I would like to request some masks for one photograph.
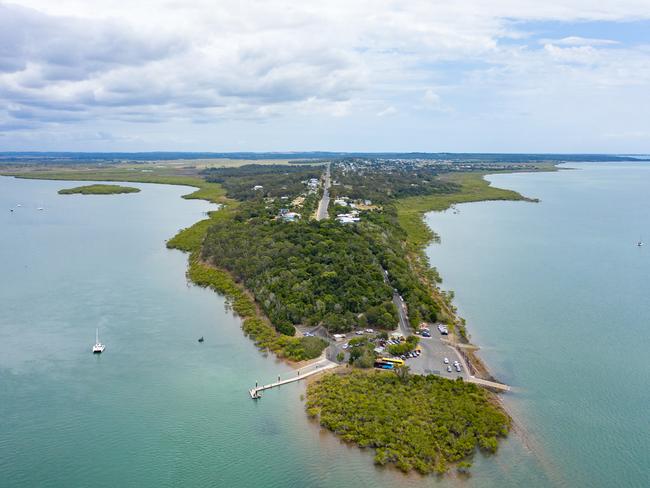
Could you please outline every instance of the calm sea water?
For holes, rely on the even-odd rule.
[[[498,183],[544,199],[541,204],[495,203],[464,205],[460,214],[441,213],[429,218],[444,240],[430,249],[433,260],[457,294],[457,302],[494,373],[521,389],[507,401],[526,429],[503,443],[497,456],[476,457],[470,479],[409,476],[372,466],[372,453],[344,445],[306,418],[300,397],[305,387],[296,383],[268,393],[257,404],[246,393],[256,380],[267,381],[289,370],[288,366],[256,351],[218,294],[185,284],[186,255],[165,249],[164,240],[199,219],[210,206],[204,202],[179,199],[188,189],[161,185],[139,185],[142,193],[112,196],[59,196],[56,191],[76,183],[0,178],[0,486],[84,487],[235,486],[239,487],[478,486],[635,486],[641,484],[648,461],[647,392],[648,378],[645,286],[650,248],[633,247],[645,224],[650,174],[634,167],[610,170],[608,166],[588,166],[583,171],[498,177]],[[96,326],[108,348],[101,357],[90,354]]]
[[[61,196],[56,191],[78,183],[0,178],[0,482],[1,487],[158,487],[162,486],[287,487],[427,486],[448,484],[432,478],[404,477],[392,470],[374,468],[371,453],[346,446],[306,418],[300,397],[305,386],[296,384],[266,394],[258,404],[250,400],[247,391],[256,381],[269,381],[290,369],[271,357],[264,357],[240,331],[240,321],[225,308],[223,299],[210,291],[186,285],[186,255],[165,248],[165,241],[179,229],[200,220],[210,204],[180,199],[188,188],[135,184],[143,191],[137,194],[106,196]],[[499,477],[501,461],[521,451],[510,442],[496,460],[478,460],[486,466],[475,479]],[[96,326],[108,348],[102,356],[93,356],[90,352]]]
[[[495,186],[517,190],[524,195],[541,198],[541,203],[489,202],[461,205],[459,214],[449,212],[428,214],[427,222],[441,237],[441,244],[429,246],[428,254],[445,279],[444,288],[455,290],[457,306],[468,322],[474,341],[483,347],[481,354],[497,377],[519,388],[517,394],[506,396],[506,402],[526,429],[530,445],[549,479],[562,486],[614,487],[650,486],[650,246],[635,246],[641,236],[650,242],[650,165],[646,164],[578,164],[570,170],[553,173],[494,175],[488,178]]]

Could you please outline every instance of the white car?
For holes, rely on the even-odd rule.
[[[370,333],[374,333],[374,330],[370,328],[369,328],[365,330],[365,332]]]
[[[443,361],[445,365],[446,364],[449,364],[449,360],[446,356]]]
[[[344,344],[343,344],[342,348],[344,349],[348,349],[349,345],[348,343]]]
[[[362,331],[356,331],[355,334],[358,335],[362,335],[365,333]]]

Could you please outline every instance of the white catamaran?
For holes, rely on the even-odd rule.
[[[105,349],[105,345],[100,343],[99,341],[98,332],[98,327],[96,330],[96,342],[92,349],[92,353],[98,354],[102,353]]]

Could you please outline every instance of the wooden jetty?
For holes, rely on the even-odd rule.
[[[262,386],[257,385],[249,390],[249,393],[252,399],[256,400],[261,398],[261,393],[262,391],[277,387],[304,379],[321,372],[338,366],[338,364],[326,359],[305,367],[298,371],[297,375],[292,377]],[[312,370],[302,373],[299,372],[310,368],[314,368]]]

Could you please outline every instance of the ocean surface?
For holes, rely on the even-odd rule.
[[[563,164],[564,170],[552,173],[501,174],[487,177],[494,186],[516,190],[526,196],[540,198],[540,203],[510,202],[486,202],[458,205],[459,212],[428,213],[427,222],[440,237],[440,244],[429,245],[428,254],[444,278],[443,288],[455,291],[455,303],[466,320],[474,342],[482,347],[481,355],[498,378],[516,387],[516,393],[505,396],[505,402],[525,430],[526,438],[546,477],[555,485],[577,487],[650,487],[650,166],[646,163]],[[644,247],[636,246],[640,238],[648,241]]]
[[[166,240],[214,207],[202,201],[180,199],[190,188],[139,184],[139,194],[103,196],[57,195],[57,190],[77,183],[0,178],[0,487],[83,487],[352,487],[543,486],[646,486],[650,450],[648,424],[648,358],[650,310],[646,283],[650,268],[650,247],[635,247],[645,228],[650,241],[650,167],[613,165],[581,165],[579,171],[491,176],[495,183],[541,199],[542,203],[498,202],[460,205],[461,213],[432,213],[426,218],[442,239],[427,250],[445,279],[444,287],[456,290],[456,302],[491,370],[518,390],[504,399],[521,426],[492,457],[476,456],[470,478],[408,476],[372,465],[372,452],[348,446],[305,417],[302,383],[267,392],[261,402],[250,401],[247,391],[256,381],[267,382],[289,371],[289,366],[257,351],[220,295],[186,284],[186,254],[164,248]],[[107,349],[100,357],[90,354],[96,326]]]

